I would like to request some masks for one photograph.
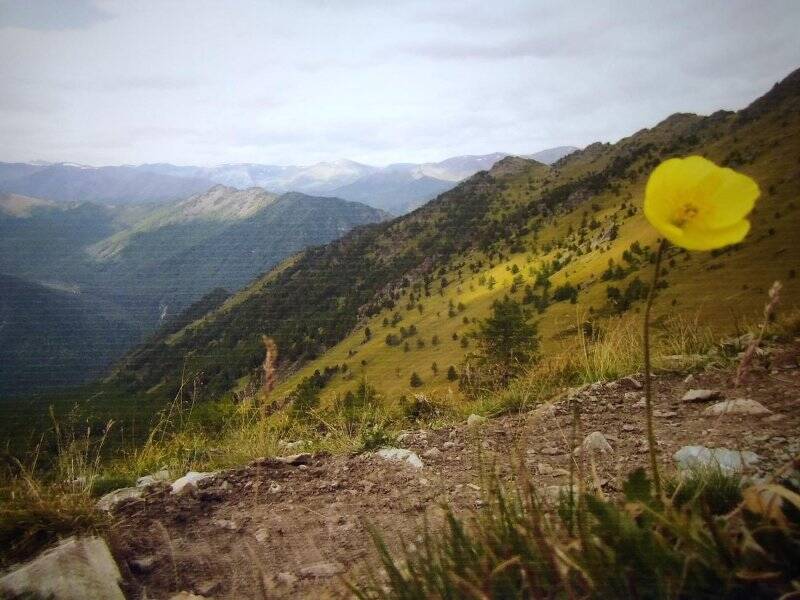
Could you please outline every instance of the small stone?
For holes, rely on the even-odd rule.
[[[539,452],[542,454],[550,456],[554,456],[563,454],[565,453],[555,447],[545,447]]]
[[[556,410],[554,405],[550,403],[545,403],[530,411],[530,417],[535,420],[540,420],[554,417],[556,414]]]
[[[685,393],[681,399],[682,402],[692,403],[699,402],[706,402],[720,398],[722,395],[719,390],[703,389],[690,389]]]
[[[114,490],[104,495],[97,501],[96,506],[98,510],[105,511],[111,511],[118,505],[126,500],[139,499],[144,493],[144,489],[140,487],[128,487]]]
[[[451,441],[447,441],[443,443],[442,447],[445,449],[449,449],[455,447],[455,442]]]
[[[643,398],[638,401],[632,405],[632,408],[645,408],[646,406],[646,400]]]
[[[686,385],[691,384],[693,381],[694,383],[695,378],[693,374],[690,374],[683,380]]]
[[[172,484],[171,489],[172,493],[175,494],[182,493],[196,488],[199,482],[213,477],[217,474],[214,472],[198,472],[190,471],[184,476],[178,479]]]
[[[586,436],[582,444],[583,450],[588,452],[597,451],[604,453],[613,452],[613,450],[606,438],[600,431],[595,431]]]
[[[204,597],[207,597],[214,593],[220,585],[220,580],[208,580],[203,582],[196,586],[197,593]]]
[[[387,460],[407,462],[407,463],[415,468],[423,468],[423,463],[417,454],[407,449],[393,448],[382,448],[376,452],[376,455]]]
[[[441,451],[436,447],[432,447],[425,452],[423,453],[423,457],[430,458],[435,458],[441,456]]]
[[[673,458],[677,462],[680,469],[689,469],[697,467],[718,467],[723,470],[728,471],[738,472],[759,462],[761,457],[750,451],[737,451],[724,448],[716,448],[710,449],[704,446],[684,446],[674,454]]]
[[[154,566],[155,566],[156,560],[155,556],[150,555],[145,557],[137,559],[131,560],[129,563],[131,570],[135,572],[135,573],[146,574],[152,571]]]
[[[623,424],[622,427],[622,431],[629,432],[634,432],[638,430],[638,427],[634,425],[630,424]]]
[[[298,580],[296,576],[289,572],[281,572],[275,575],[275,580],[278,584],[283,586],[290,587],[294,586]]]
[[[539,474],[544,475],[549,475],[553,473],[554,467],[546,463],[541,462],[537,464],[537,470]]]
[[[208,598],[204,596],[196,594],[186,591],[181,591],[169,597],[169,600],[208,600]]]
[[[324,578],[333,576],[342,572],[346,569],[339,562],[318,562],[299,569],[299,573],[301,577],[316,578]]]
[[[238,530],[238,525],[233,521],[226,519],[213,519],[211,523],[220,528],[232,531]]]
[[[294,466],[303,465],[309,465],[312,461],[312,455],[309,453],[302,453],[281,457],[276,457],[275,461],[276,460],[281,463]]]
[[[165,469],[163,469],[154,473],[140,477],[137,480],[136,487],[144,487],[161,482],[167,482],[171,479],[169,471]]]
[[[772,423],[779,422],[785,420],[786,416],[780,413],[776,413],[769,416],[764,419],[765,422]]]
[[[746,415],[759,416],[771,414],[773,412],[757,401],[741,398],[717,403],[705,409],[702,413],[707,416],[734,415]]]
[[[619,384],[624,387],[628,387],[630,389],[641,390],[643,386],[638,380],[630,376],[623,378],[619,380]]]
[[[485,417],[480,415],[474,414],[470,414],[466,422],[469,427],[479,426],[484,424],[489,420]]]
[[[282,489],[282,487],[276,482],[272,482],[269,487],[268,490],[269,493],[275,494],[279,493]]]
[[[653,412],[653,416],[661,418],[669,418],[677,416],[678,413],[675,411],[670,411],[654,410]]]
[[[468,483],[467,486],[468,487],[473,490],[476,491],[480,491],[481,487],[477,485],[472,483]]]
[[[268,538],[268,532],[264,529],[262,528],[257,530],[254,534],[254,536],[257,542],[262,543],[266,542]]]

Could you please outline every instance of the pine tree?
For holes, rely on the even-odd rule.
[[[458,378],[458,374],[454,366],[452,364],[448,369],[447,373],[447,377],[448,381],[456,381]]]

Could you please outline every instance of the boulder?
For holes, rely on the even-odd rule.
[[[71,537],[62,541],[56,546],[48,550],[29,562],[17,567],[0,579],[0,597],[54,598],[58,600],[125,600],[119,585],[121,574],[105,542],[98,537],[80,538]]]
[[[96,506],[97,509],[103,511],[111,511],[119,504],[124,501],[131,499],[139,499],[144,493],[144,487],[127,487],[114,490],[104,495],[97,501]]]
[[[217,472],[198,472],[190,471],[184,476],[173,482],[171,488],[173,494],[183,493],[196,488],[199,482],[214,477]]]
[[[406,462],[407,463],[415,468],[421,468],[424,466],[421,460],[417,454],[407,449],[396,448],[392,448],[383,448],[377,451],[377,456],[387,460]]]
[[[716,448],[710,449],[704,446],[684,446],[672,456],[678,464],[679,469],[689,469],[696,468],[717,467],[725,471],[734,472],[739,472],[759,462],[761,457],[750,451],[741,451],[724,448]]]
[[[753,400],[740,398],[737,399],[719,402],[710,406],[703,411],[703,414],[707,416],[733,415],[746,415],[759,416],[771,414],[772,412],[762,404]]]

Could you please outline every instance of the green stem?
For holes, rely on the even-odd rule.
[[[655,270],[651,286],[649,290],[645,308],[643,334],[644,352],[645,388],[647,436],[652,474],[657,499],[661,497],[661,482],[658,467],[656,441],[653,424],[653,412],[651,370],[650,335],[650,314],[660,274],[662,258],[667,244],[666,240],[662,239],[659,245],[655,262]]]

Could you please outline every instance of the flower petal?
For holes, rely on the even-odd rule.
[[[750,221],[743,219],[730,226],[716,229],[694,228],[673,228],[679,232],[677,236],[673,230],[670,235],[662,231],[666,238],[675,244],[689,250],[696,250],[700,251],[716,249],[741,242],[746,236],[750,229]]]
[[[722,176],[721,181],[714,193],[709,196],[708,201],[713,207],[713,212],[705,216],[706,225],[717,228],[729,227],[745,217],[751,212],[760,193],[759,187],[755,181],[747,176],[727,168],[720,169]]]

